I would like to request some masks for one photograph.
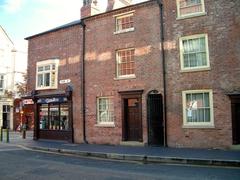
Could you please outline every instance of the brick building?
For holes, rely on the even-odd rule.
[[[130,0],[109,0],[106,12],[99,12],[97,1],[84,1],[81,10],[81,20],[70,23],[48,31],[27,38],[29,42],[28,81],[28,89],[35,104],[35,138],[46,138],[66,140],[78,143],[85,142],[103,144],[148,144],[167,145],[173,147],[202,147],[206,148],[215,147],[227,147],[240,142],[239,112],[240,86],[239,39],[240,5],[237,0],[226,1],[196,0],[192,1],[184,0],[166,0],[160,1],[152,0],[132,5]]]

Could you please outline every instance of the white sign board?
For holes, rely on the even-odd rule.
[[[71,82],[71,80],[69,79],[63,79],[65,80],[60,80],[59,83],[62,84],[66,84]]]

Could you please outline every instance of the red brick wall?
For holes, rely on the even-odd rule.
[[[91,143],[118,144],[122,141],[122,125],[121,96],[117,91],[144,90],[142,98],[142,115],[143,141],[147,143],[147,129],[146,106],[146,97],[148,92],[155,89],[162,93],[162,75],[161,71],[162,67],[160,51],[160,33],[159,12],[159,8],[156,2],[145,4],[132,8],[128,8],[103,15],[86,21],[86,103],[87,135],[87,140]],[[122,80],[116,80],[116,50],[123,49],[126,48],[135,48],[135,72],[136,78],[134,79]],[[114,115],[115,127],[96,127],[97,119],[96,98],[102,96],[114,96]],[[135,31],[114,35],[115,27],[115,18],[112,16],[119,14],[128,12],[134,10],[134,23]]]
[[[179,20],[176,20],[177,13],[175,0],[164,0],[165,30],[166,41],[165,45],[166,49],[167,73],[167,110],[168,121],[167,125],[168,129],[168,145],[172,147],[194,147],[198,148],[221,147],[226,147],[232,144],[231,104],[229,97],[224,94],[235,90],[239,90],[240,84],[240,58],[239,21],[240,14],[239,11],[239,2],[232,0],[227,1],[223,0],[205,0],[205,6],[207,14],[203,16]],[[192,129],[182,128],[183,123],[182,108],[182,97],[181,92],[185,90],[194,90],[197,89],[213,89],[214,120],[215,128],[196,128]],[[179,38],[184,36],[208,33],[210,67],[212,69],[208,71],[184,73],[180,71]]]
[[[82,123],[81,116],[81,99],[80,68],[80,64],[81,50],[82,46],[81,45],[82,41],[81,39],[82,29],[79,25],[75,26],[53,32],[36,37],[29,40],[28,70],[28,74],[27,87],[28,91],[35,89],[36,75],[36,63],[40,61],[46,60],[52,58],[59,58],[58,81],[62,79],[71,79],[71,83],[73,86],[73,114],[74,130],[74,134],[75,142],[82,142]],[[58,90],[43,90],[39,92],[52,92],[62,90],[64,91],[67,85],[66,84],[60,85],[58,82]]]

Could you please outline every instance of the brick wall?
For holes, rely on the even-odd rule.
[[[159,8],[156,2],[153,2],[132,8],[128,8],[110,13],[87,20],[86,22],[86,108],[87,130],[87,140],[91,143],[118,144],[122,141],[122,120],[121,97],[118,91],[144,90],[142,97],[142,115],[143,141],[147,143],[147,129],[146,106],[146,97],[148,92],[155,89],[162,93],[162,75],[161,71],[162,67],[160,51],[160,33],[159,12]],[[135,48],[135,71],[136,79],[116,80],[116,50],[117,50],[126,48]],[[114,97],[114,115],[115,127],[96,127],[97,119],[96,98],[102,96],[110,96]],[[115,28],[115,20],[114,15],[128,12],[130,11],[134,11],[134,31],[120,34],[114,34]]]
[[[58,80],[58,90],[43,90],[38,92],[47,92],[64,91],[67,85],[66,84],[60,85],[59,80],[64,79],[70,79],[73,86],[73,114],[74,132],[74,136],[75,142],[82,142],[82,123],[81,116],[82,118],[81,109],[81,101],[80,66],[80,62],[82,43],[81,37],[82,29],[79,25],[67,28],[35,37],[29,40],[28,68],[27,90],[30,91],[35,89],[36,79],[36,64],[37,62],[53,58],[59,58]]]
[[[166,41],[165,45],[166,49],[167,73],[167,90],[168,142],[169,146],[175,147],[196,147],[200,148],[211,147],[226,147],[232,145],[231,103],[229,98],[225,93],[240,89],[240,63],[239,58],[240,52],[239,25],[240,21],[239,6],[240,2],[235,0],[218,0],[214,1],[210,0],[205,0],[206,15],[192,18],[176,20],[177,13],[175,1],[164,0],[165,31]],[[215,128],[182,128],[183,123],[182,106],[182,91],[187,90],[194,90],[197,89],[213,89],[214,120]],[[208,35],[210,70],[206,71],[192,72],[184,73],[180,71],[179,38],[184,36],[207,33]]]

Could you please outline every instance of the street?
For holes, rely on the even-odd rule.
[[[82,179],[88,179],[95,180],[104,179],[108,180],[117,179],[117,180],[124,179],[124,180],[131,179],[183,179],[201,179],[208,180],[212,179],[217,180],[222,179],[224,180],[239,179],[240,175],[240,168],[234,168],[212,167],[191,166],[175,165],[143,164],[112,161],[107,161],[95,159],[84,158],[39,152],[36,152],[18,147],[14,145],[0,144],[0,180],[11,180],[15,179],[34,180],[46,179],[53,180],[57,179],[58,180],[66,179],[70,180],[75,179],[77,180]]]

